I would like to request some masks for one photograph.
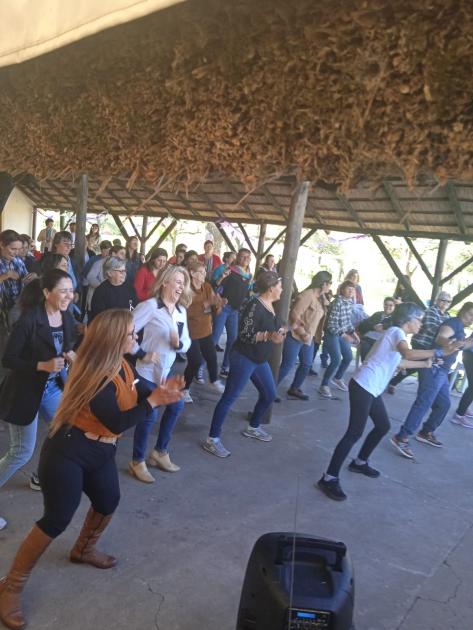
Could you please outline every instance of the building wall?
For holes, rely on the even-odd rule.
[[[7,201],[1,216],[1,226],[2,230],[7,229],[13,229],[20,233],[24,233],[30,235],[32,234],[33,214],[33,205],[30,199],[17,188],[14,188]]]

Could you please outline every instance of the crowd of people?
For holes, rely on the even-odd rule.
[[[348,393],[350,409],[348,428],[336,446],[325,473],[316,485],[330,498],[339,501],[347,499],[340,483],[340,470],[371,418],[374,425],[347,470],[374,478],[381,474],[370,463],[370,456],[391,427],[382,394],[394,394],[403,377],[418,371],[419,384],[416,398],[400,430],[389,439],[397,454],[413,459],[410,438],[437,448],[443,446],[436,433],[450,409],[449,374],[461,350],[469,384],[451,421],[465,428],[473,428],[473,416],[468,410],[473,400],[473,340],[464,331],[473,324],[473,303],[467,301],[453,317],[448,311],[452,298],[443,290],[427,311],[398,295],[384,298],[383,309],[367,316],[358,272],[353,268],[335,290],[330,271],[318,270],[306,289],[293,294],[288,321],[280,321],[276,306],[283,290],[292,290],[278,274],[274,256],[269,254],[253,276],[250,250],[244,248],[218,256],[210,239],[204,243],[202,255],[180,243],[171,258],[161,246],[142,256],[136,236],[126,242],[101,240],[99,225],[93,224],[88,235],[85,260],[78,261],[74,251],[75,224],[56,232],[51,218],[38,236],[39,249],[30,237],[7,229],[0,233],[0,348],[4,375],[0,387],[0,417],[9,427],[9,448],[0,460],[0,488],[34,456],[39,417],[49,425],[30,487],[44,494],[44,512],[20,546],[7,576],[0,581],[0,619],[9,629],[25,627],[20,598],[31,571],[50,543],[67,528],[85,492],[92,506],[69,558],[104,569],[114,566],[116,559],[95,549],[119,502],[119,478],[115,462],[116,441],[126,429],[134,429],[128,471],[137,481],[150,484],[156,480],[149,467],[173,474],[181,470],[169,454],[173,432],[185,405],[193,403],[191,388],[204,384],[206,367],[209,387],[218,397],[202,450],[222,459],[231,455],[221,440],[226,416],[250,380],[259,396],[241,435],[264,443],[273,440],[263,423],[272,403],[283,403],[282,382],[293,374],[286,396],[306,402],[310,397],[303,388],[319,350],[323,371],[317,395],[337,401],[333,389]],[[361,361],[347,384],[344,378],[356,348]],[[277,345],[281,347],[282,360],[275,375],[270,364]],[[161,412],[157,441],[149,451],[148,440]],[[224,353],[219,370],[218,352]],[[7,522],[0,517],[0,530]]]

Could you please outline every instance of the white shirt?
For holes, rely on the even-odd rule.
[[[399,343],[406,340],[406,335],[402,329],[393,325],[388,329],[372,347],[365,360],[354,373],[353,378],[357,383],[371,394],[376,397],[381,395],[389,383],[401,361],[402,357],[397,348]]]
[[[136,365],[137,372],[144,378],[156,384],[160,384],[168,376],[175,359],[177,351],[185,353],[189,349],[191,342],[188,329],[186,308],[178,304],[171,315],[166,307],[160,299],[151,298],[138,304],[133,313],[135,328],[137,332],[143,329],[143,339],[141,345],[141,349],[146,352],[157,352],[159,356],[157,363],[147,363],[139,359]],[[181,346],[177,349],[170,346],[170,335],[173,330],[178,334]]]

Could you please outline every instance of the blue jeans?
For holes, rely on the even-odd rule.
[[[177,402],[166,406],[163,414],[161,418],[157,441],[155,449],[160,452],[167,452],[174,428],[177,422],[179,416],[185,404],[183,400]],[[133,462],[140,462],[145,460],[148,439],[152,429],[158,418],[158,408],[155,408],[151,416],[136,425],[134,433],[133,444]],[[155,384],[145,379],[141,379],[153,388],[157,386]]]
[[[419,385],[416,399],[413,404],[404,423],[396,437],[400,439],[406,439],[417,432],[424,416],[431,409],[429,417],[421,429],[426,432],[433,432],[440,426],[448,412],[451,403],[449,391],[448,372],[442,368],[434,367],[432,368],[424,368],[419,370]]]
[[[351,343],[341,336],[325,332],[324,339],[324,348],[328,353],[330,357],[330,365],[326,368],[321,385],[324,386],[328,386],[332,378],[341,379],[349,366],[353,357],[352,352]]]
[[[48,423],[52,420],[60,401],[62,394],[62,389],[57,385],[55,378],[47,381],[37,414],[30,424],[23,426],[9,424],[10,443],[8,451],[0,460],[0,488],[4,485],[12,475],[30,460],[34,452],[36,440],[38,416]]]
[[[314,344],[313,340],[309,346],[296,339],[289,332],[284,342],[282,354],[282,360],[279,372],[278,380],[278,384],[284,379],[294,366],[299,356],[299,364],[294,376],[290,389],[300,389],[306,378],[312,365],[314,357]]]
[[[226,346],[221,367],[225,369],[229,368],[231,349],[238,335],[238,311],[227,304],[222,309],[220,313],[213,318],[213,331],[212,335],[214,344],[217,345],[225,327],[227,336]]]
[[[213,438],[220,438],[224,419],[250,379],[258,391],[259,397],[251,416],[250,423],[251,427],[258,428],[262,418],[273,402],[276,397],[276,388],[273,375],[268,363],[255,363],[235,350],[230,355],[230,371],[225,386],[225,390],[214,411],[209,436]]]

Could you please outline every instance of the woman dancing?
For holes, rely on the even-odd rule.
[[[120,494],[115,458],[117,438],[127,429],[150,416],[157,406],[179,401],[183,382],[182,377],[176,377],[152,390],[136,378],[136,374],[123,357],[132,350],[136,337],[131,313],[125,310],[108,310],[97,316],[88,329],[71,370],[62,401],[55,416],[50,433],[43,446],[39,464],[39,474],[44,500],[44,513],[21,544],[8,574],[0,582],[0,619],[10,629],[21,630],[26,624],[21,605],[21,594],[36,563],[52,541],[66,529],[79,505],[83,491],[92,502],[84,524],[70,555],[70,560],[77,563],[86,563],[101,569],[107,569],[116,565],[116,559],[97,550],[95,546],[100,536],[109,523],[119,502]]]

